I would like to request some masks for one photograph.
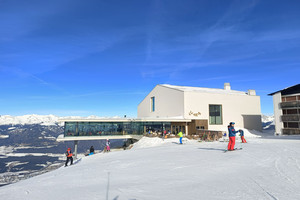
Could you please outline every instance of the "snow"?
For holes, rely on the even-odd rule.
[[[9,185],[0,188],[1,199],[10,200],[34,200],[38,199],[49,200],[64,198],[82,200],[88,199],[92,200],[111,199],[119,200],[138,199],[146,200],[165,199],[177,200],[186,199],[218,199],[229,200],[241,199],[245,200],[260,199],[300,199],[300,154],[300,137],[246,138],[249,143],[243,145],[237,140],[237,147],[244,146],[242,151],[223,153],[228,143],[220,142],[200,142],[186,140],[185,144],[179,145],[177,139],[142,138],[131,150],[102,153],[82,158],[74,165],[66,168],[62,167],[54,171]]]
[[[14,147],[10,146],[0,146],[0,155],[5,155],[9,153],[13,152]]]
[[[262,115],[262,122],[264,123],[268,123],[271,122],[274,126],[274,115]]]
[[[78,120],[83,119],[114,119],[121,118],[117,116],[109,118],[105,117],[101,117],[92,115],[87,117],[72,116],[64,117],[60,117],[53,115],[40,115],[32,114],[30,115],[16,116],[4,115],[0,115],[0,125],[14,125],[21,124],[19,125],[32,124],[38,124],[46,126],[57,125],[63,125],[63,123],[59,121],[69,119],[74,119]],[[10,130],[14,130],[15,128],[16,127],[11,127],[7,129]]]
[[[53,115],[39,115],[34,114],[30,115],[16,116],[5,115],[1,115],[0,118],[0,125],[5,125],[12,124],[10,125],[23,124],[21,125],[28,124],[34,124],[49,125],[56,125],[57,121],[58,121],[58,117]]]
[[[248,93],[234,90],[228,90],[212,88],[195,87],[185,86],[178,86],[166,84],[162,84],[160,85],[166,87],[170,88],[175,89],[186,92],[193,92],[208,93],[225,94],[229,94],[244,95],[248,95],[246,94]]]

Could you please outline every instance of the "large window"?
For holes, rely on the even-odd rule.
[[[213,125],[220,125],[224,124],[222,122],[222,105],[209,105],[209,116],[210,124]]]
[[[151,112],[155,112],[155,97],[151,97]]]

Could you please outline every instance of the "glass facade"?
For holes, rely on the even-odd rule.
[[[67,138],[67,136],[109,136],[116,135],[114,136],[123,135],[141,135],[150,131],[159,133],[165,130],[171,130],[171,122],[143,122],[127,121],[125,122],[65,122],[64,130],[64,134]]]

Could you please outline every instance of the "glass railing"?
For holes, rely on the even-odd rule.
[[[299,122],[300,120],[300,114],[294,114],[290,115],[282,115],[281,117],[281,121],[284,122]]]
[[[291,102],[284,102],[280,103],[280,107],[283,108],[290,108],[295,107],[297,107],[295,108],[300,107],[300,101],[293,101]]]
[[[282,133],[285,135],[295,135],[300,134],[300,129],[298,128],[284,128],[283,130],[282,128]]]

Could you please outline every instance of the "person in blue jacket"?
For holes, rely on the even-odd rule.
[[[234,127],[235,123],[234,122],[230,122],[230,123],[228,127],[229,136],[228,151],[230,151],[234,150],[235,142],[236,133],[237,133],[240,131],[236,131]]]

